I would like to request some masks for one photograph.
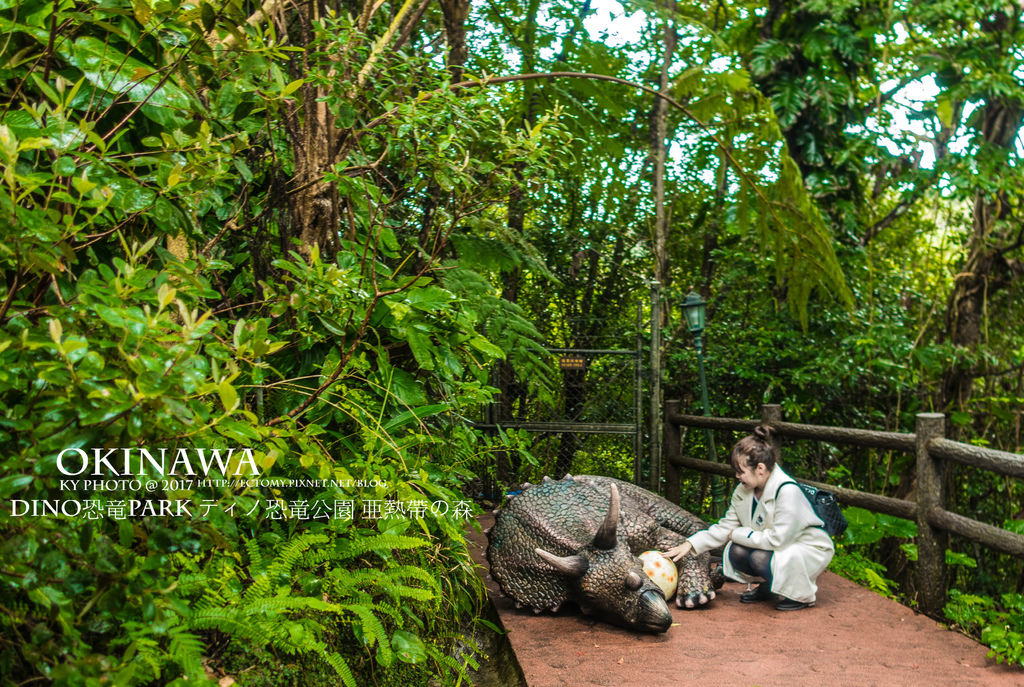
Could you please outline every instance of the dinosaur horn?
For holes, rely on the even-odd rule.
[[[618,490],[616,486],[612,483],[611,490],[610,505],[604,521],[598,531],[593,541],[594,548],[608,550],[615,548],[617,541],[617,529],[619,517],[620,501]]]
[[[546,562],[560,572],[571,577],[580,577],[585,574],[589,567],[589,563],[585,556],[577,555],[566,557],[560,557],[553,554],[540,548],[535,548],[535,552]]]

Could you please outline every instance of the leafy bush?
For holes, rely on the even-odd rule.
[[[897,585],[894,581],[885,577],[886,568],[882,564],[872,560],[859,551],[849,549],[843,545],[837,545],[835,554],[829,566],[829,570],[893,600],[898,600]]]
[[[955,628],[979,640],[990,648],[989,657],[995,657],[998,662],[1024,663],[1024,596],[1017,594],[1002,594],[1000,603],[993,602],[992,597],[969,594],[953,587],[949,592],[949,600],[942,611]],[[843,509],[850,524],[842,543],[836,545],[836,554],[828,569],[891,599],[900,600],[897,583],[884,577],[885,566],[872,559],[861,546],[873,544],[888,536],[911,539],[917,536],[917,525],[912,521],[876,513],[853,507]],[[978,568],[973,558],[947,548],[945,555],[946,565],[959,570]],[[917,561],[917,545],[910,540],[899,545],[909,561]]]
[[[885,576],[886,567],[866,554],[868,549],[862,548],[879,541],[884,537],[914,538],[917,534],[916,524],[912,521],[876,513],[856,507],[847,507],[842,510],[849,524],[841,542],[837,543],[835,555],[829,567],[831,571],[849,579],[891,599],[898,599],[898,584]]]
[[[987,596],[976,596],[954,589],[949,591],[950,599],[944,609],[945,616],[959,629],[972,636],[980,637],[981,641],[990,647],[989,658],[994,657],[998,663],[1019,664],[1024,666],[1024,594],[1003,594],[998,602]]]
[[[322,17],[301,45],[286,45],[246,23],[242,7],[106,0],[88,6],[34,1],[1,8],[4,99],[0,123],[0,328],[0,534],[0,678],[17,683],[43,679],[58,685],[207,684],[215,657],[260,649],[280,666],[286,655],[327,669],[348,686],[364,673],[411,666],[413,683],[463,681],[474,651],[462,628],[478,611],[482,593],[462,532],[473,511],[458,489],[497,450],[520,449],[516,439],[485,437],[462,422],[466,409],[491,399],[487,369],[510,353],[542,373],[547,368],[534,330],[469,263],[450,270],[448,236],[505,199],[511,183],[545,173],[553,124],[511,134],[484,95],[457,100],[438,77],[424,78],[430,60],[399,60],[380,76],[383,91],[406,88],[403,78],[438,87],[438,97],[396,105],[353,86],[333,58],[352,46],[352,56],[366,58],[370,46],[348,20]],[[378,121],[377,135],[319,170],[329,202],[347,208],[346,230],[308,241],[294,208],[301,148],[289,126],[308,122],[306,103],[327,102],[331,118],[355,133],[355,118]],[[67,448],[85,451],[168,450],[170,470],[133,465],[138,481],[100,487],[60,472],[57,457]],[[440,183],[436,252],[425,251],[417,231],[405,229],[417,192]],[[172,457],[220,450],[208,474],[192,475]],[[458,518],[405,507],[410,503],[461,504]],[[452,131],[447,146],[420,147],[416,137],[442,128]],[[56,514],[15,513],[14,502],[58,504]],[[386,175],[369,163],[390,153],[396,157]],[[71,502],[84,504],[81,514],[59,510]],[[225,49],[228,34],[246,50]],[[455,662],[455,646],[470,650]]]

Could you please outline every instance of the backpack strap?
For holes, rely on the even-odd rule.
[[[823,524],[818,526],[812,526],[823,530],[828,533],[827,527],[824,525],[824,519],[818,512],[815,506],[807,496],[807,495],[801,488],[801,492],[805,497],[812,510],[812,512]],[[789,484],[793,484],[799,487],[801,486],[796,482],[791,480],[782,483],[777,489],[776,494],[776,500],[781,487]]]
[[[779,491],[781,491],[781,487],[789,484],[793,484],[799,487],[798,483],[792,480],[789,481],[783,482],[784,483],[780,484],[776,491],[775,497],[777,501],[777,499]]]

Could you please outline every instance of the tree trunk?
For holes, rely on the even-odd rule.
[[[989,297],[1021,275],[1020,262],[1005,258],[1009,236],[1003,235],[997,223],[1010,217],[1014,211],[1003,193],[978,190],[975,195],[971,236],[968,242],[968,257],[956,280],[947,305],[946,328],[948,339],[965,354],[966,361],[952,364],[943,377],[942,408],[963,408],[971,396],[973,383],[981,370],[974,360],[983,337],[983,321]],[[1018,103],[992,98],[983,108],[981,129],[984,143],[1009,155],[1021,127],[1024,111]]]
[[[498,404],[499,418],[507,421],[512,419],[512,407],[520,385],[514,383],[516,372],[511,362],[504,360],[497,363],[499,385]],[[516,183],[510,190],[507,206],[506,224],[513,235],[523,235],[527,208],[522,187]],[[535,55],[536,22],[539,9],[539,0],[530,0],[525,21],[525,39],[523,45],[523,73],[527,73]],[[504,283],[502,298],[513,303],[517,303],[519,291],[521,271],[518,267],[508,271],[502,272],[500,277]],[[533,81],[524,83],[524,96],[521,105],[522,123],[527,132],[532,125],[533,115]],[[517,452],[512,452],[500,460],[504,461],[511,476],[516,477],[521,463]],[[514,171],[518,181],[522,179],[522,172],[525,168],[524,163],[519,163]],[[446,31],[448,21],[446,12]]]
[[[451,74],[451,83],[461,82],[465,63],[468,58],[465,23],[468,17],[470,6],[469,0],[440,0],[440,5],[443,13],[446,37],[449,49],[447,67]]]
[[[667,148],[666,139],[668,135],[667,112],[667,102],[661,98],[656,98],[651,124],[651,156],[654,161],[653,191],[655,202],[655,224],[654,237],[655,279],[667,287],[671,281],[670,264],[667,248],[670,218],[665,206],[665,172],[667,157]],[[667,92],[669,87],[669,75],[677,40],[674,22],[667,20],[664,29],[664,46],[659,83],[659,92]],[[674,14],[675,0],[667,0],[666,5]]]
[[[299,89],[303,110],[301,116],[294,104],[290,103],[286,126],[292,142],[295,170],[292,187],[299,190],[291,194],[289,205],[292,237],[300,239],[299,252],[308,258],[314,244],[320,245],[321,250],[334,244],[339,226],[339,206],[336,184],[320,181],[333,162],[332,155],[338,140],[338,132],[326,101],[327,94],[324,89],[313,84],[305,84]],[[298,4],[298,45],[308,45],[312,38],[312,24],[319,19],[319,5],[315,2]],[[308,56],[303,52],[302,72],[309,72]]]
[[[469,0],[439,0],[444,19],[445,33],[449,49],[447,63],[451,83],[460,82],[463,77],[465,63],[468,58],[465,23],[468,17],[470,6]],[[418,240],[422,253],[414,262],[416,269],[421,270],[425,267],[434,251],[434,221],[437,211],[444,203],[440,186],[433,180],[428,184]],[[425,9],[427,2],[422,2],[420,9]],[[414,17],[410,23],[418,22],[418,17]]]
[[[716,177],[717,181],[715,199],[709,213],[705,226],[704,240],[702,253],[700,293],[705,300],[711,300],[711,287],[717,265],[714,252],[719,246],[719,236],[724,223],[725,199],[728,186],[728,160],[725,150],[720,150],[720,162]],[[726,144],[732,146],[730,141],[722,141]]]

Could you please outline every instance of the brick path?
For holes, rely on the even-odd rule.
[[[987,648],[966,637],[943,628],[928,618],[829,572],[820,577],[817,607],[790,613],[777,612],[771,604],[740,604],[739,596],[747,586],[728,582],[708,608],[686,612],[670,604],[676,624],[665,634],[649,635],[623,629],[584,616],[570,603],[557,614],[546,612],[538,616],[528,609],[516,610],[511,599],[499,597],[496,582],[486,583],[529,687],[604,685],[619,687],[719,686],[724,687],[791,687],[795,685],[859,687],[888,686],[1024,687],[1024,668],[1001,666],[986,658]],[[483,553],[487,538],[472,531],[470,538],[475,558],[486,569]],[[482,528],[492,526],[492,515],[480,518]]]

